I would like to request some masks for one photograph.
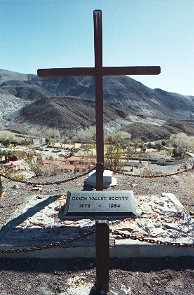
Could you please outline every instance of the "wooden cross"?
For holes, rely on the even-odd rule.
[[[103,182],[104,160],[104,145],[103,122],[103,76],[136,75],[155,75],[160,74],[161,70],[159,66],[148,66],[126,67],[103,67],[102,62],[102,10],[94,10],[93,14],[94,28],[94,41],[95,63],[95,67],[73,68],[63,68],[41,69],[37,71],[38,76],[43,77],[50,77],[73,76],[94,76],[95,78],[96,107],[96,152],[97,156],[96,173],[96,190],[101,191],[103,190]]]
[[[89,68],[69,68],[47,69],[39,69],[37,72],[39,77],[50,77],[73,76],[95,76],[96,108],[96,152],[97,156],[96,173],[96,190],[101,191],[103,190],[103,181],[104,159],[104,146],[103,123],[103,76],[124,75],[156,75],[160,73],[160,66],[132,67],[103,67],[102,62],[102,12],[98,10],[93,11],[94,29],[94,41],[95,63],[95,67]],[[107,292],[109,289],[109,268],[108,264],[109,254],[109,229],[108,222],[102,221],[97,221],[96,224],[96,282],[98,291],[102,290]]]

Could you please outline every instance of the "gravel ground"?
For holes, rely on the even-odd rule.
[[[0,259],[0,294],[26,294],[32,295],[35,294],[49,295],[53,294],[80,295],[91,295],[96,294],[92,289],[95,282],[95,261],[91,259],[69,259],[37,260],[39,259],[27,260],[22,259],[18,260]],[[110,290],[109,294],[113,295],[132,294],[166,294],[170,295],[175,294],[194,294],[194,257],[182,257],[180,258],[150,259],[126,259],[128,260],[114,259],[110,259]],[[152,178],[141,178],[116,174],[118,185],[114,188],[110,188],[107,190],[133,190],[135,195],[157,194],[158,195],[164,192],[169,192],[174,193],[184,206],[187,212],[194,216],[194,170],[168,177]],[[32,192],[33,187],[28,185],[13,182],[3,179],[6,196],[0,200],[0,228],[11,216],[17,207],[22,205]],[[81,177],[73,181],[57,185],[41,186],[41,194],[48,194],[53,195],[64,194],[69,190],[82,190],[85,177]],[[57,181],[64,178],[63,175],[46,179],[33,179],[33,181],[41,182],[46,181]]]
[[[24,295],[28,294],[32,295],[36,294],[47,295],[61,294],[66,295],[92,295],[96,293],[92,289],[95,283],[95,261],[90,259],[75,259],[67,260],[62,259],[48,260],[1,260],[0,269],[0,275],[1,279],[0,286],[0,294],[13,294]],[[147,294],[164,294],[173,295],[194,294],[194,258],[189,257],[185,258],[148,259],[135,259],[121,260],[115,259],[110,261],[110,282],[109,284],[110,290],[108,294],[112,295]]]

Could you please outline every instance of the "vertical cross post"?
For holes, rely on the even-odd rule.
[[[96,287],[98,292],[102,291],[107,292],[109,291],[109,225],[108,221],[96,221]]]
[[[93,13],[94,29],[94,40],[95,62],[95,81],[96,103],[96,152],[97,156],[96,171],[96,191],[103,191],[103,183],[104,161],[104,142],[103,119],[103,87],[102,64],[102,12],[99,10],[95,10]],[[98,292],[102,291],[109,292],[109,226],[108,221],[102,221],[98,220],[100,221],[96,221],[96,287]]]
[[[104,144],[103,121],[103,87],[102,64],[102,13],[100,10],[96,10],[93,12],[94,30],[94,40],[95,62],[95,83],[96,101],[95,99],[96,107],[96,152],[97,156],[96,173],[96,190],[98,191],[102,191],[103,189],[103,182],[104,160]]]

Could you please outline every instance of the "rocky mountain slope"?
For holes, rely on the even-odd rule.
[[[23,127],[28,128],[33,125],[53,127],[68,131],[76,130],[80,128],[85,128],[95,124],[95,82],[92,77],[40,78],[35,75],[17,73],[4,70],[0,70],[0,104],[3,108],[3,113],[0,120],[1,128],[12,128],[17,124],[21,124]],[[184,96],[176,93],[172,93],[159,89],[152,89],[147,87],[141,83],[127,76],[120,77],[104,77],[104,122],[110,128],[122,129],[127,130],[135,137],[140,137],[144,139],[160,138],[168,137],[170,133],[183,132],[194,135],[194,97],[190,96]]]
[[[48,98],[43,98],[28,105],[21,109],[20,116],[25,120],[29,121],[34,124],[38,125],[46,123],[50,127],[61,129],[72,130],[81,128],[85,128],[90,126],[95,125],[95,102],[92,100],[84,100],[80,98],[72,97],[52,97]],[[122,110],[120,106],[116,106],[110,103],[111,104],[105,104],[105,116],[104,123],[109,122],[113,119],[111,118],[118,119],[122,116],[120,115],[126,116]]]

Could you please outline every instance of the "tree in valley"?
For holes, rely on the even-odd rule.
[[[170,140],[169,141],[173,148],[172,151],[172,155],[176,157],[184,157],[186,152],[188,151],[193,152],[194,150],[194,138],[193,136],[189,136],[184,133],[177,133],[179,134],[174,134],[170,136]]]
[[[120,170],[124,165],[123,156],[123,152],[127,150],[128,150],[129,144],[130,138],[131,140],[131,136],[128,132],[120,131],[115,132],[117,133],[106,135],[105,140],[105,166],[110,169],[112,169],[116,171]]]

